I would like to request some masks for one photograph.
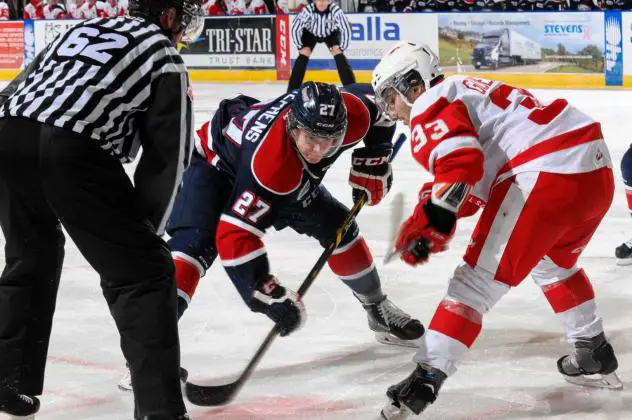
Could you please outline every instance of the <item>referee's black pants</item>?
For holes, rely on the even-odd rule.
[[[45,365],[64,252],[63,226],[88,262],[100,275],[103,293],[121,336],[121,349],[131,368],[137,415],[160,414],[179,414],[185,412],[179,380],[179,345],[176,310],[176,295],[173,262],[166,244],[154,234],[148,219],[144,217],[133,186],[119,161],[100,148],[95,141],[69,131],[25,119],[0,119],[0,223],[6,240],[5,251],[6,265],[0,278],[0,385],[7,382],[23,394],[38,395],[42,393]],[[77,323],[81,324],[81,314],[77,314]]]

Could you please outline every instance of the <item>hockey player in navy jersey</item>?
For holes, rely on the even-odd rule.
[[[622,157],[621,170],[624,183],[628,207],[630,211],[630,215],[632,216],[632,144]],[[625,242],[616,248],[615,253],[618,265],[632,265],[632,237]]]
[[[180,316],[187,307],[199,281],[218,256],[228,275],[251,310],[265,314],[278,325],[283,337],[299,327],[304,319],[303,302],[271,273],[263,240],[264,233],[270,226],[278,230],[288,227],[314,238],[324,247],[331,241],[349,210],[331,195],[321,183],[326,171],[343,152],[363,143],[352,152],[352,166],[349,179],[355,198],[363,191],[367,192],[369,205],[378,204],[389,190],[393,178],[389,161],[395,128],[393,123],[383,118],[371,99],[373,92],[369,84],[350,85],[341,92],[333,85],[309,82],[298,89],[266,102],[245,96],[223,100],[211,120],[201,127],[191,165],[185,174],[168,227],[169,243],[176,266]],[[330,268],[351,289],[368,313],[369,326],[376,334],[378,341],[394,344],[416,346],[424,330],[422,325],[394,305],[382,291],[379,277],[367,245],[354,222],[328,261]]]

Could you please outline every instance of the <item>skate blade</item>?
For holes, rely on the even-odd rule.
[[[11,420],[35,420],[35,414],[30,414],[32,415],[23,416],[19,416],[9,415],[8,419]]]
[[[599,374],[591,375],[583,375],[574,377],[563,375],[565,380],[570,383],[577,385],[598,388],[616,390],[620,390],[624,387],[616,372],[604,375]]]
[[[375,332],[375,336],[377,341],[383,344],[391,345],[395,346],[411,348],[419,348],[421,344],[421,337],[417,339],[411,340],[407,340],[401,339],[387,332]]]
[[[391,402],[384,407],[381,411],[380,418],[386,420],[404,420],[410,418],[413,414],[406,406],[402,407],[398,407],[398,406]]]
[[[616,261],[616,265],[621,266],[625,266],[632,265],[632,258],[625,258],[621,259],[617,259]]]

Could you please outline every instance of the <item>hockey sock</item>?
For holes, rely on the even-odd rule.
[[[566,279],[552,284],[542,286],[542,289],[549,303],[564,327],[567,338],[572,340],[580,338],[593,337],[597,335],[603,331],[601,318],[596,316],[596,311],[595,296],[593,288],[583,269],[578,271]]]
[[[347,244],[341,246],[334,250],[328,261],[329,266],[332,270],[355,294],[362,303],[367,304],[378,302],[384,297],[383,293],[381,289],[380,280],[373,262],[372,256],[368,247],[363,237],[358,236]]]
[[[339,53],[341,54],[334,55],[334,58],[336,65],[341,81],[344,86],[351,84],[356,83],[355,76],[351,67],[348,61],[343,53]]]
[[[204,272],[203,267],[193,258],[185,254],[179,252],[177,253],[173,253],[173,257],[176,274],[175,272],[178,298],[178,313],[179,319],[187,308],[190,301],[194,294],[200,279]]]
[[[429,326],[429,330],[433,330],[461,343],[469,349],[482,329],[482,315],[474,309],[460,302],[449,299],[444,299],[439,305],[433,317]]]
[[[309,59],[309,57],[302,54],[299,54],[298,58],[297,58],[293,67],[288,85],[288,92],[300,87],[304,78],[307,66]]]

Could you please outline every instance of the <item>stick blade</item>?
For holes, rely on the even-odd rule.
[[[223,385],[213,386],[208,386],[198,385],[188,382],[185,384],[185,393],[188,400],[193,404],[197,406],[218,406],[227,404],[234,399],[238,386],[238,382]]]
[[[391,205],[391,211],[389,217],[389,237],[388,248],[383,263],[387,264],[393,260],[399,253],[395,248],[398,233],[404,216],[405,198],[403,193],[400,192],[395,195]]]

